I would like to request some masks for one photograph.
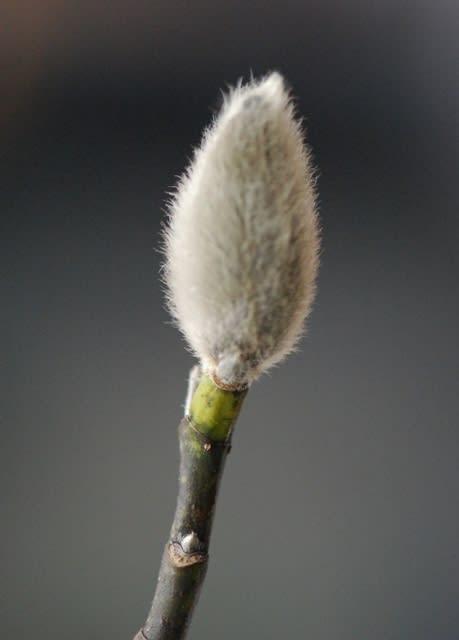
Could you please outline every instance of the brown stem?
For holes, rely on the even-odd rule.
[[[179,439],[181,456],[177,505],[169,541],[163,553],[156,592],[144,627],[137,635],[135,640],[180,640],[184,638],[206,574],[210,537],[218,490],[226,458],[231,448],[230,441],[232,429],[246,391],[231,391],[219,389],[208,378],[202,380],[195,395],[196,401],[191,406],[191,417],[185,417],[179,425]],[[219,439],[209,437],[205,431],[219,434]]]

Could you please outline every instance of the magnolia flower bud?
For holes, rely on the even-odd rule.
[[[293,349],[300,336],[313,299],[318,265],[319,239],[312,173],[299,122],[294,118],[294,110],[282,78],[278,73],[272,73],[260,81],[237,87],[226,98],[222,110],[205,134],[190,166],[182,178],[170,207],[169,225],[165,235],[165,281],[167,286],[169,308],[201,365],[222,386],[236,387],[246,385],[281,359]]]

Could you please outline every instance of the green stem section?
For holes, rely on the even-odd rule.
[[[218,490],[226,458],[231,446],[230,442],[233,428],[247,391],[234,391],[219,389],[208,376],[204,375],[197,386],[190,404],[189,415],[183,419],[179,427],[179,439],[181,456],[177,505],[169,541],[163,554],[157,588],[149,614],[143,630],[137,635],[135,640],[182,640],[185,636],[207,569],[209,543]]]

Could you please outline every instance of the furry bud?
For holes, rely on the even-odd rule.
[[[231,91],[213,125],[207,130],[190,166],[180,182],[170,208],[169,224],[165,237],[166,262],[165,275],[170,310],[203,368],[222,386],[237,387],[247,384],[280,360],[293,349],[300,336],[314,296],[316,274],[318,266],[319,238],[311,168],[301,129],[282,78],[278,73],[273,73],[258,82],[254,81]]]

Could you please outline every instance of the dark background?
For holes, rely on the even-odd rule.
[[[232,2],[3,0],[0,11],[1,314],[2,330],[0,637],[42,640],[129,640],[143,623],[153,593],[160,557],[174,511],[178,457],[176,437],[191,359],[166,313],[158,280],[160,229],[166,198],[220,101],[220,90],[242,78],[276,69],[285,74],[298,100],[319,171],[323,248],[318,297],[301,350],[253,386],[239,421],[222,488],[212,544],[210,569],[189,638],[251,639],[454,640],[459,639],[459,439],[457,429],[458,220],[457,185],[459,85],[458,80],[459,8],[454,1],[386,2]]]

